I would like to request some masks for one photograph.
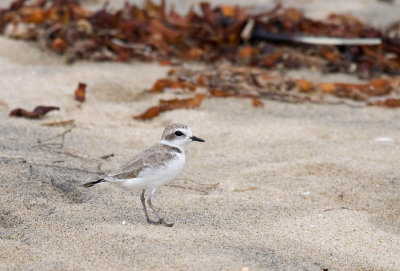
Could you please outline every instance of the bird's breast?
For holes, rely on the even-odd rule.
[[[141,179],[145,179],[149,182],[153,183],[153,184],[157,183],[156,186],[162,185],[171,181],[179,175],[183,168],[185,163],[185,156],[181,154],[177,154],[174,158],[169,161],[167,161],[164,165],[156,167],[150,167],[144,170],[139,176]]]

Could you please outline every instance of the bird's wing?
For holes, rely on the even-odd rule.
[[[174,157],[179,149],[174,148],[163,144],[157,144],[136,155],[132,158],[124,165],[115,171],[109,174],[105,179],[107,179],[116,181],[118,179],[130,179],[138,177],[141,172],[145,169],[150,167],[155,168],[161,167],[165,166],[166,162]]]

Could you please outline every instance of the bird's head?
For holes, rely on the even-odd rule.
[[[187,143],[194,141],[202,142],[206,142],[204,140],[198,137],[194,136],[190,127],[184,124],[176,123],[174,123],[167,126],[164,131],[161,138],[161,143],[180,148],[180,149],[184,149]]]

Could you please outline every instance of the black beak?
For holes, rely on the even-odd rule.
[[[193,136],[189,139],[192,139],[192,141],[204,142],[206,141],[198,137],[194,136]]]

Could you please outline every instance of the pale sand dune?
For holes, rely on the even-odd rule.
[[[149,122],[136,121],[131,118],[157,102],[161,96],[144,96],[138,95],[169,69],[155,64],[133,63],[129,64],[80,62],[68,67],[59,57],[48,52],[42,52],[33,44],[0,37],[0,218],[0,270],[246,270],[323,270],[400,270],[400,171],[398,164],[400,153],[400,111],[375,107],[357,108],[341,105],[290,104],[266,101],[264,108],[254,108],[248,99],[208,99],[198,109],[170,111]],[[177,121],[190,124],[195,134],[205,139],[206,143],[189,145],[187,149],[187,164],[181,177],[207,185],[219,184],[206,195],[194,190],[166,187],[160,189],[152,201],[169,222],[176,222],[172,228],[159,227],[146,224],[138,193],[130,193],[112,186],[86,189],[80,186],[95,175],[76,169],[82,168],[93,171],[113,169],[144,148],[158,141],[164,126]],[[37,147],[38,141],[63,133],[68,127],[45,127],[40,124],[74,118],[76,127],[65,136],[64,149]],[[61,110],[50,113],[41,120],[8,118],[8,113],[15,107],[33,108],[39,105],[60,105]],[[73,92],[79,82],[88,83],[87,101],[80,106],[73,99]],[[202,189],[200,184],[178,180],[173,183]],[[104,160],[98,157],[114,152],[114,157]],[[67,151],[82,158],[66,155],[58,151]],[[381,137],[389,137],[393,141],[376,141]]]

